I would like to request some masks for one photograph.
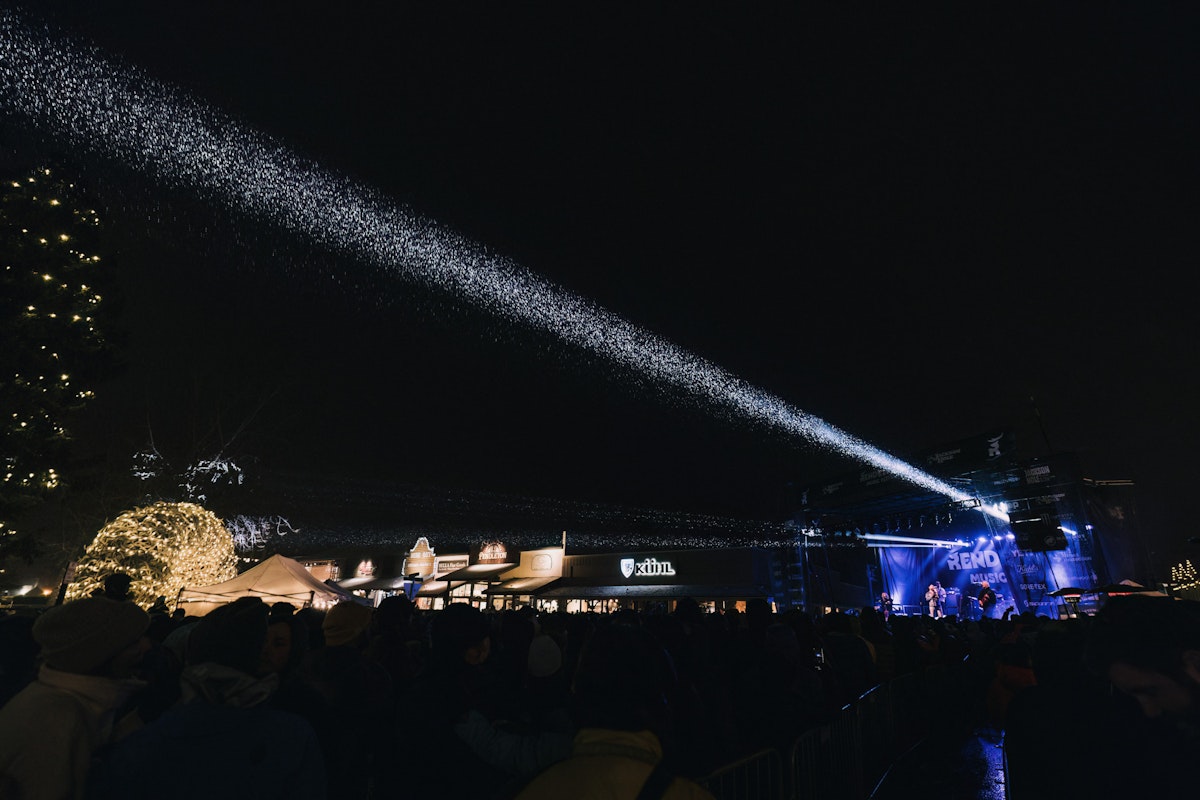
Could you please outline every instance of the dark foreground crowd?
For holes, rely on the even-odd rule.
[[[0,800],[55,798],[334,798],[469,797],[487,800],[570,798],[712,798],[696,781],[718,767],[770,747],[784,754],[800,734],[833,719],[843,707],[880,682],[933,666],[971,663],[977,690],[967,693],[976,723],[1002,730],[1022,792],[1013,799],[1076,796],[1093,784],[1102,797],[1123,786],[1115,757],[1134,758],[1129,741],[1148,751],[1142,768],[1167,771],[1131,787],[1171,786],[1179,763],[1195,764],[1200,685],[1200,604],[1166,598],[1112,598],[1096,618],[1059,621],[1029,614],[975,622],[889,615],[868,607],[855,614],[774,613],[765,602],[751,602],[745,613],[706,613],[691,599],[666,608],[598,614],[540,614],[529,608],[486,613],[463,603],[424,612],[399,595],[375,607],[347,601],[324,611],[246,597],[195,619],[142,608],[118,592],[54,606],[34,617],[12,614],[0,619]],[[1124,724],[1137,734],[1115,735]]]

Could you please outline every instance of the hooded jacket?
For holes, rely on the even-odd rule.
[[[121,680],[65,672],[43,665],[36,680],[12,698],[0,711],[0,787],[6,779],[23,800],[76,800],[84,796],[85,782],[95,753],[112,740],[116,713],[145,683],[134,679]]]
[[[663,751],[658,737],[649,730],[635,732],[593,728],[584,728],[575,737],[570,757],[551,766],[532,781],[517,795],[516,800],[559,800],[567,796],[579,800],[623,800],[636,797],[656,764],[662,759]],[[662,795],[665,800],[714,800],[714,795],[692,781],[682,777],[675,777]]]

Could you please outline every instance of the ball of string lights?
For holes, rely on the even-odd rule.
[[[149,606],[161,595],[172,601],[184,586],[210,585],[236,577],[237,560],[232,537],[218,516],[199,505],[183,502],[160,502],[126,511],[100,530],[79,561],[74,581],[68,589],[67,599],[85,597],[103,586],[104,577],[115,572],[122,572],[132,577],[131,598],[140,605]]]

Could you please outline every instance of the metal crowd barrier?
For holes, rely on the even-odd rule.
[[[896,756],[896,726],[893,712],[891,683],[875,687],[859,697],[854,707],[859,737],[863,786],[867,794],[882,779]]]
[[[903,675],[868,691],[841,710],[833,720],[803,733],[790,747],[785,760],[775,748],[766,749],[719,768],[698,781],[721,800],[867,800],[895,762],[927,736],[935,726],[951,720],[961,699],[962,671],[939,665]]]
[[[788,758],[790,794],[791,800],[824,800],[828,798],[844,798],[848,800],[864,797],[859,720],[854,705],[848,705],[830,722],[805,732],[793,744]]]
[[[785,791],[782,758],[775,748],[767,748],[718,769],[699,782],[720,800],[789,800]]]

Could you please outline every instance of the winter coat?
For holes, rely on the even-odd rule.
[[[575,736],[571,756],[551,766],[534,779],[516,796],[516,800],[560,800],[567,797],[577,800],[634,800],[657,762],[662,759],[662,748],[658,737],[650,731],[634,732],[585,728]],[[691,780],[676,775],[663,795],[664,800],[715,800],[712,794]]]
[[[85,782],[95,753],[112,739],[115,713],[145,684],[141,681],[130,679],[121,680],[63,672],[43,665],[36,679],[0,709],[0,787],[25,800],[77,800],[84,796]]]
[[[165,712],[162,716],[115,744],[92,772],[87,798],[132,800],[164,798],[210,800],[217,798],[250,797],[260,800],[325,800],[326,778],[323,758],[313,727],[301,717],[265,704],[275,685],[275,676],[262,680],[222,665],[204,663],[186,668],[182,679],[184,701]]]

